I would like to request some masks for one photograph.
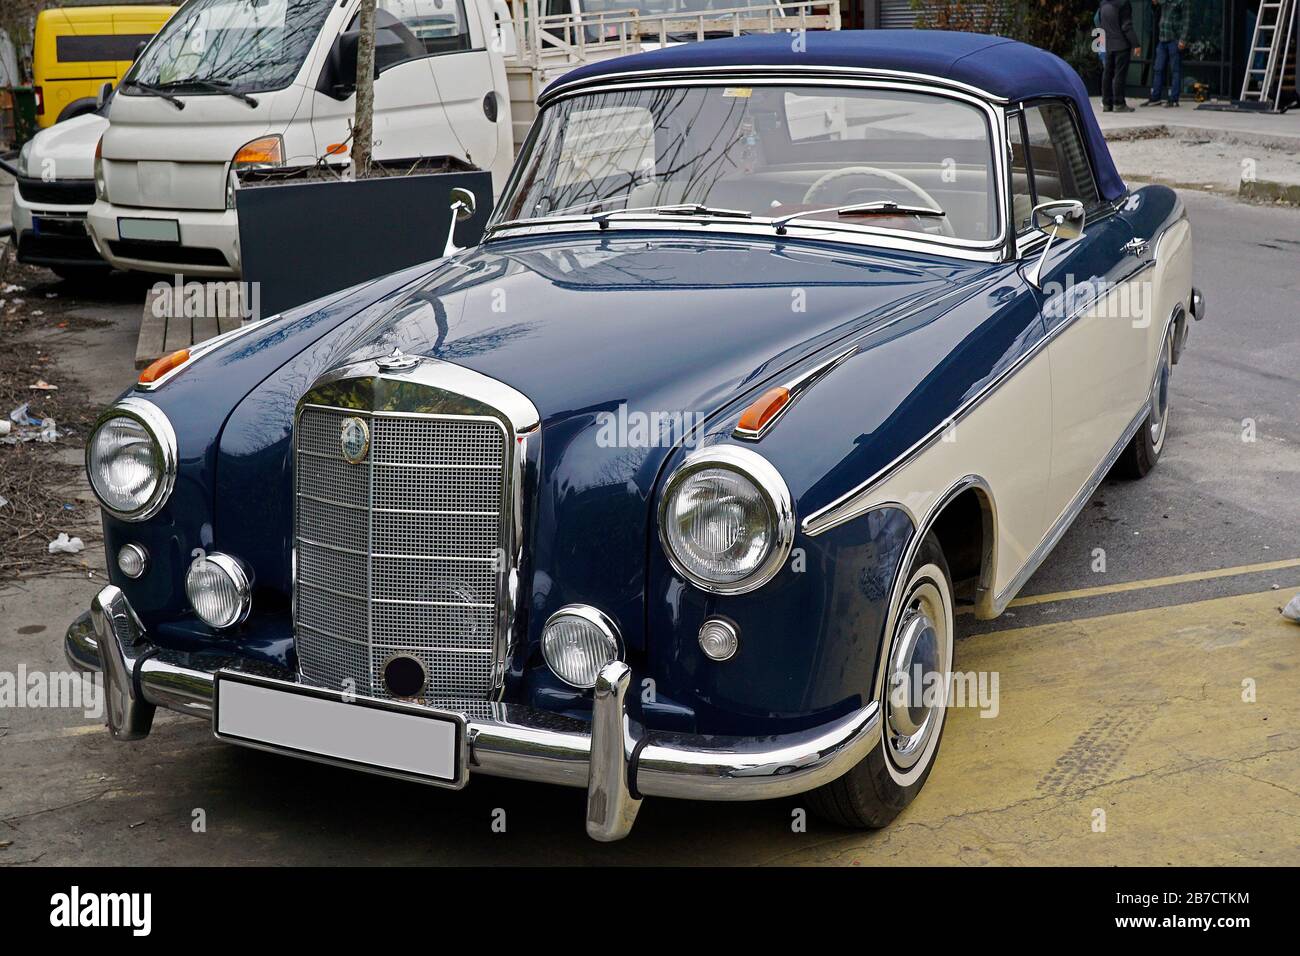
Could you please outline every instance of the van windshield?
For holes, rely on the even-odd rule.
[[[169,20],[123,81],[127,95],[137,94],[130,82],[184,91],[186,84],[198,81],[218,81],[239,92],[248,93],[285,88],[295,78],[335,0],[191,0]]]

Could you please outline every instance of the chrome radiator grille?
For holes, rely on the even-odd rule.
[[[448,706],[489,698],[498,661],[498,615],[500,611],[503,486],[507,451],[504,427],[493,418],[414,415],[358,411],[308,405],[302,408],[296,428],[295,571],[296,648],[304,678],[367,696],[389,697],[381,676],[386,662],[401,653],[422,662],[428,680],[422,698],[432,706]],[[371,441],[365,458],[354,465],[342,455],[340,431],[351,416],[367,424]]]

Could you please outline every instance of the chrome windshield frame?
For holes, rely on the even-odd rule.
[[[812,220],[787,222],[785,235],[778,235],[770,218],[743,219],[681,215],[664,216],[662,221],[606,219],[602,225],[594,214],[539,217],[530,225],[528,220],[511,220],[507,231],[498,215],[507,204],[499,203],[482,242],[487,243],[504,238],[568,232],[661,231],[768,236],[777,241],[799,239],[893,249],[993,262],[1005,261],[1010,245],[1008,150],[1005,101],[980,90],[933,77],[911,74],[885,75],[885,71],[736,68],[728,67],[682,72],[647,71],[580,81],[547,90],[539,100],[540,110],[520,155],[533,148],[546,110],[558,103],[583,95],[630,89],[661,89],[665,87],[747,85],[841,87],[927,94],[961,102],[981,110],[987,123],[998,226],[994,236],[984,240],[959,239],[865,224]],[[515,190],[524,165],[517,162],[502,193],[503,199]]]

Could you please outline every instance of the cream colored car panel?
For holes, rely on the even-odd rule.
[[[1047,349],[1042,349],[926,450],[869,491],[869,499],[875,506],[897,501],[907,507],[917,519],[923,520],[957,481],[971,474],[983,478],[992,489],[997,515],[994,592],[1001,594],[1045,535],[1048,525],[1044,494],[1048,480],[1051,449],[1051,378]]]

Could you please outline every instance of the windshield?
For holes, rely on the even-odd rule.
[[[181,87],[195,80],[227,82],[232,90],[245,93],[281,89],[293,80],[312,46],[335,0],[192,0],[169,20],[125,78],[126,94],[140,94],[129,86],[132,81],[156,87]]]
[[[979,242],[993,241],[1000,233],[991,133],[984,111],[974,105],[938,95],[877,89],[773,84],[748,86],[692,86],[621,90],[577,95],[545,108],[495,216],[496,222],[695,204],[775,219],[808,213],[807,219],[834,222],[845,229],[884,228]],[[879,208],[851,212],[837,207],[892,204],[932,211],[928,216]]]

